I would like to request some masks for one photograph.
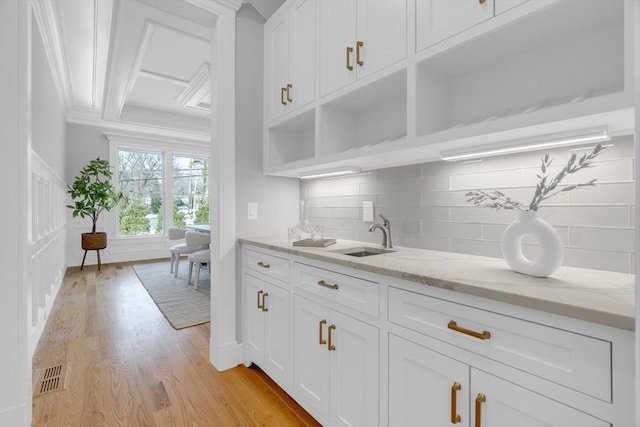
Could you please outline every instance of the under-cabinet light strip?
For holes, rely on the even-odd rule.
[[[611,140],[607,132],[607,127],[601,127],[596,129],[584,130],[576,132],[552,135],[546,135],[525,140],[521,140],[520,143],[514,141],[504,144],[470,148],[466,150],[449,151],[441,153],[441,160],[453,161],[492,156],[520,152],[531,151],[541,149],[585,143],[603,142]]]
[[[303,174],[298,177],[301,179],[311,179],[318,178],[333,177],[345,175],[356,174],[361,172],[360,168],[356,167],[349,167],[349,168],[330,170],[324,171],[320,171],[307,174]]]

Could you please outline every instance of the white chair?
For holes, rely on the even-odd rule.
[[[185,239],[185,243],[176,244],[170,248],[170,272],[174,273],[174,276],[177,277],[178,271],[179,259],[182,254],[190,254],[194,252],[208,248],[208,246],[210,239],[210,235],[208,234],[190,231],[179,228],[169,228],[168,233],[169,240]]]
[[[188,256],[189,268],[188,279],[188,283],[191,283],[193,266],[195,265],[195,274],[194,289],[197,289],[199,278],[200,270],[205,263],[208,266],[210,263],[210,249],[202,250],[193,253]]]

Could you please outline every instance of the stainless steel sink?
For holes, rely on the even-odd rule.
[[[349,248],[338,250],[331,251],[331,252],[338,253],[350,256],[359,257],[365,257],[375,255],[395,252],[394,250],[384,249],[383,248],[367,247],[362,246],[358,247]]]

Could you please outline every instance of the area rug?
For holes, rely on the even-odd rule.
[[[133,267],[138,277],[164,316],[175,329],[181,329],[210,321],[210,278],[207,270],[200,269],[200,278],[197,290],[187,283],[187,275],[188,271],[187,262],[184,260],[180,262],[179,274],[177,278],[169,271],[169,262],[149,263],[134,265]]]

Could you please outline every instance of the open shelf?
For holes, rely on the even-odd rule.
[[[268,160],[268,168],[274,168],[295,162],[312,158],[315,156],[315,110],[312,109],[308,111],[270,128],[267,130],[268,136],[267,140]]]
[[[625,91],[624,28],[624,2],[620,0],[604,2],[561,2],[503,26],[419,63],[416,69],[416,135],[420,136],[517,115],[525,115],[550,107],[592,102],[602,96]]]
[[[321,126],[320,130],[321,152],[323,156],[328,156],[407,137],[407,74],[405,69],[374,82],[327,103],[321,107],[320,118]]]

